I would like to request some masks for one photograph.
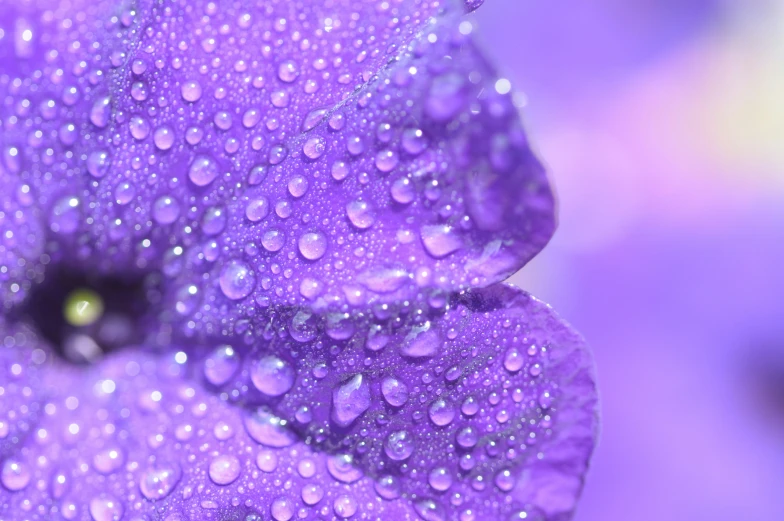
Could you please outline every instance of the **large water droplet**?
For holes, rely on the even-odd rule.
[[[268,396],[276,397],[284,394],[292,388],[295,377],[295,372],[291,365],[277,357],[272,355],[267,355],[257,360],[252,364],[250,374],[253,384],[259,391]]]
[[[262,220],[269,214],[269,203],[267,198],[263,196],[256,196],[247,203],[245,211],[246,216],[250,221],[255,222]]]
[[[147,499],[154,500],[165,498],[171,492],[178,482],[181,476],[181,471],[178,465],[174,463],[167,463],[157,462],[155,466],[142,473],[139,485],[141,492]]]
[[[442,398],[439,398],[431,404],[428,412],[430,418],[433,423],[439,426],[446,426],[452,422],[456,413],[454,406],[449,402]]]
[[[104,151],[94,151],[88,156],[87,165],[87,170],[93,177],[100,178],[104,176],[107,172],[111,161],[108,152]]]
[[[233,482],[239,477],[241,469],[240,461],[234,455],[219,455],[211,461],[208,473],[210,478],[215,484],[223,486],[227,485]]]
[[[427,252],[434,257],[439,258],[444,257],[456,251],[462,247],[463,243],[461,238],[450,225],[426,225],[421,228],[421,238]]]
[[[347,483],[352,483],[362,478],[364,474],[361,469],[354,465],[353,455],[348,454],[338,454],[327,457],[327,468],[330,475],[340,482]]]
[[[341,427],[347,427],[369,408],[371,401],[370,388],[362,374],[357,374],[349,380],[333,390],[333,395],[332,420]]]
[[[451,486],[453,482],[453,478],[449,472],[445,467],[437,467],[432,469],[428,476],[428,482],[433,489],[440,492],[448,490]]]
[[[202,88],[199,82],[194,80],[190,80],[182,84],[181,89],[181,94],[183,98],[187,101],[192,102],[196,102],[201,98],[202,94]]]
[[[298,240],[298,247],[301,254],[308,260],[318,260],[325,254],[327,246],[327,239],[325,235],[318,231],[304,233]]]
[[[431,327],[431,323],[429,321],[420,326],[412,327],[410,332],[406,336],[401,347],[401,353],[405,356],[414,358],[435,356],[440,349],[443,343],[436,329]]]
[[[274,500],[270,506],[270,514],[275,521],[288,521],[292,519],[294,515],[295,509],[293,502],[284,496],[280,496]]]
[[[246,263],[237,259],[233,259],[225,264],[221,272],[219,283],[222,291],[227,298],[234,300],[238,300],[246,297],[254,290],[256,281],[254,273]]]
[[[356,513],[358,505],[353,496],[345,494],[342,494],[334,499],[333,504],[333,510],[337,517],[344,519],[350,518]]]
[[[263,445],[277,448],[289,446],[296,441],[295,437],[286,427],[286,422],[262,408],[259,408],[245,416],[244,423],[246,429],[248,433],[254,440]]]
[[[176,221],[180,214],[180,205],[178,200],[171,196],[165,195],[158,198],[153,205],[153,217],[156,222],[163,225],[167,225]]]
[[[382,380],[381,387],[382,393],[386,401],[391,405],[395,407],[399,407],[405,404],[409,397],[407,385],[403,382],[391,376],[387,376]]]
[[[174,143],[175,137],[174,130],[170,127],[166,125],[157,127],[153,134],[153,140],[156,147],[160,150],[165,151],[170,149]]]
[[[0,482],[9,490],[13,492],[24,489],[29,483],[32,476],[30,468],[27,464],[14,459],[7,459],[3,464],[0,474]]]
[[[303,154],[310,159],[314,160],[322,156],[326,149],[326,141],[321,136],[315,136],[310,138],[304,143],[303,148]]]
[[[103,128],[108,125],[111,114],[111,98],[108,96],[104,96],[96,99],[92,107],[90,115],[90,120],[96,127]]]
[[[360,200],[354,200],[356,201],[349,202],[346,207],[347,216],[353,225],[360,229],[367,229],[375,222],[375,213],[368,203]]]
[[[396,461],[401,461],[407,459],[413,453],[414,447],[414,442],[411,434],[404,430],[401,430],[390,433],[384,445],[384,451],[388,457]]]
[[[286,83],[291,83],[297,78],[299,74],[299,70],[296,62],[290,60],[286,60],[288,61],[281,62],[278,67],[278,78],[282,81]]]
[[[80,202],[76,197],[67,196],[58,200],[52,208],[50,219],[50,228],[53,232],[61,234],[69,234],[75,232],[81,219]]]
[[[211,158],[204,156],[199,156],[194,159],[189,168],[188,175],[190,180],[196,185],[201,187],[209,185],[218,175],[218,167],[215,161]]]
[[[375,484],[374,487],[378,495],[382,498],[388,500],[392,500],[398,498],[401,492],[401,487],[399,479],[396,477],[389,474],[378,479]]]
[[[239,367],[240,363],[239,357],[231,345],[221,345],[214,350],[204,361],[204,373],[207,380],[214,385],[219,386],[223,385],[229,381],[234,375]]]
[[[97,471],[103,474],[109,474],[119,469],[125,461],[123,452],[118,448],[106,448],[96,454],[93,459],[94,466]]]
[[[89,511],[94,521],[117,521],[121,519],[124,510],[122,504],[115,497],[107,495],[102,495],[92,499],[89,504]]]

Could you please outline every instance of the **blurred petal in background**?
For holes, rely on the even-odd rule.
[[[496,0],[488,2],[471,18],[477,37],[518,91],[530,137],[550,171],[560,200],[560,228],[545,251],[511,280],[553,305],[588,338],[595,352],[602,395],[603,431],[576,521],[691,521],[784,520],[784,168],[784,3],[780,0],[600,0],[593,2]]]

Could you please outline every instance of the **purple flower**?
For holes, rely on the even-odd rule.
[[[0,320],[0,516],[4,519],[165,519],[288,519],[559,520],[570,518],[594,442],[596,395],[589,356],[581,339],[545,305],[502,281],[542,249],[554,230],[553,199],[542,168],[529,149],[506,81],[498,78],[472,44],[463,11],[482,4],[410,0],[289,2],[104,2],[39,0],[5,5],[0,20],[0,187],[0,274],[3,308]]]

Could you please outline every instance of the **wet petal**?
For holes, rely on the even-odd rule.
[[[589,357],[579,336],[562,323],[546,305],[511,287],[495,286],[448,298],[443,308],[419,308],[389,317],[318,316],[305,309],[280,312],[270,318],[267,329],[248,348],[238,342],[237,351],[247,370],[217,390],[243,403],[265,407],[284,420],[303,439],[351,462],[351,466],[381,482],[381,495],[387,493],[384,483],[404,497],[425,499],[434,519],[487,518],[500,504],[508,515],[521,510],[555,520],[569,514],[575,505],[594,440],[596,395]],[[260,360],[265,367],[274,359],[276,372],[267,371],[261,380],[255,370]],[[282,394],[268,390],[286,388]]]
[[[403,323],[389,330],[389,342],[368,344],[368,330],[340,341],[323,339],[303,344],[283,335],[240,356],[249,368],[259,356],[278,357],[277,372],[268,373],[268,386],[288,377],[283,369],[287,363],[296,373],[295,387],[278,397],[247,386],[238,380],[216,392],[204,365],[215,356],[204,359],[175,352],[159,356],[128,351],[82,369],[39,354],[1,388],[27,388],[20,407],[38,411],[34,418],[20,419],[4,410],[5,419],[26,424],[26,436],[15,435],[13,450],[4,452],[0,477],[0,511],[9,519],[48,519],[52,512],[72,520],[89,512],[95,520],[147,515],[224,516],[258,514],[267,519],[291,519],[302,515],[365,519],[487,519],[490,515],[545,520],[565,519],[573,509],[594,439],[596,398],[589,359],[581,340],[545,306],[515,288],[496,287],[459,296],[442,318],[433,317],[428,329]],[[435,354],[427,359],[401,357],[399,351],[405,342],[430,332],[440,343]],[[30,353],[35,340],[28,331],[27,344],[4,352]],[[46,398],[35,400],[27,395],[33,392]],[[254,374],[243,371],[240,380]]]
[[[496,77],[467,37],[454,28],[461,9],[447,9],[442,23],[432,19],[445,8],[436,2],[327,2],[298,9],[289,2],[271,2],[263,8],[199,2],[181,6],[143,2],[134,8],[108,3],[42,1],[10,7],[4,18],[0,54],[5,66],[0,83],[4,171],[39,209],[42,234],[19,227],[20,242],[48,242],[51,262],[71,261],[105,271],[162,269],[173,279],[181,273],[199,277],[207,300],[242,300],[235,313],[247,312],[249,302],[365,305],[369,301],[401,301],[417,293],[487,285],[508,275],[537,253],[553,233],[552,198],[541,168],[529,149],[509,94],[495,89]],[[42,265],[39,257],[13,250],[6,262],[22,255],[30,268]]]

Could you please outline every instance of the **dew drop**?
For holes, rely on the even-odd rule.
[[[303,146],[303,152],[305,156],[312,160],[317,159],[323,155],[326,149],[326,142],[323,137],[318,136],[314,136],[307,139]]]
[[[433,402],[428,411],[431,421],[438,426],[446,426],[452,422],[456,414],[454,407],[448,402],[442,398],[440,398]]]
[[[244,423],[246,429],[251,438],[261,444],[269,447],[278,448],[290,446],[296,441],[294,436],[286,427],[286,422],[262,408],[259,408],[245,416]]]
[[[87,170],[94,178],[102,178],[107,173],[110,163],[111,163],[109,154],[105,151],[94,151],[88,156],[87,163]]]
[[[224,295],[230,299],[235,300],[243,299],[251,293],[255,287],[256,280],[253,272],[246,262],[234,259],[226,263],[223,268],[219,280],[219,284]]]
[[[398,163],[398,157],[397,153],[391,150],[381,150],[376,154],[375,161],[375,165],[380,171],[385,173],[393,170]]]
[[[325,254],[327,246],[327,241],[326,237],[323,233],[316,231],[303,234],[298,241],[298,247],[301,254],[308,260],[318,260]]]
[[[278,78],[282,81],[286,83],[291,83],[297,78],[299,74],[299,70],[296,63],[290,59],[279,64],[278,69]]]
[[[375,222],[375,213],[368,203],[363,201],[356,200],[347,204],[346,208],[346,212],[349,219],[354,226],[360,229],[367,229]]]
[[[174,142],[175,137],[173,129],[167,125],[163,125],[157,128],[156,128],[153,134],[153,140],[156,147],[160,150],[165,151],[170,149]]]
[[[436,258],[444,257],[456,251],[462,247],[463,243],[461,237],[457,235],[453,228],[447,225],[426,225],[421,228],[421,238],[427,252],[432,256]]]
[[[267,396],[275,397],[283,395],[292,388],[295,378],[295,372],[290,364],[273,355],[267,355],[255,361],[251,367],[250,374],[254,387]]]
[[[232,483],[239,477],[241,469],[240,461],[234,455],[219,455],[210,462],[208,473],[210,478],[216,485],[224,486]]]
[[[263,196],[258,196],[248,201],[245,210],[245,214],[248,220],[252,222],[257,222],[265,218],[269,213],[269,203],[267,198]]]
[[[238,369],[240,364],[239,357],[231,345],[222,345],[218,347],[205,359],[203,368],[205,377],[210,383],[217,386],[221,386],[228,382],[234,375]]]
[[[218,175],[218,167],[215,161],[211,158],[204,156],[197,156],[191,164],[188,171],[189,179],[196,185],[201,187],[209,185]]]
[[[114,497],[107,495],[102,495],[92,499],[89,504],[89,511],[94,521],[118,521],[122,517],[124,509],[121,503]]]
[[[153,205],[153,217],[156,222],[163,225],[167,225],[176,221],[180,214],[180,204],[176,199],[171,196],[165,195],[158,198]]]
[[[283,496],[280,496],[273,500],[270,506],[270,514],[275,521],[288,521],[293,518],[295,510],[294,504],[287,498]]]
[[[137,140],[143,140],[149,135],[150,131],[150,125],[148,121],[144,118],[140,116],[132,116],[129,123],[129,128],[132,136]]]
[[[413,453],[414,447],[414,442],[411,434],[404,430],[399,430],[389,434],[384,445],[384,451],[389,458],[396,461],[401,461],[407,459]]]
[[[202,94],[202,88],[198,81],[190,80],[182,84],[181,89],[181,94],[184,100],[191,102],[196,102],[201,98]]]
[[[331,476],[342,483],[352,483],[362,478],[364,474],[361,469],[354,464],[353,456],[349,454],[336,454],[327,457],[327,469]]]
[[[387,402],[394,407],[400,407],[406,403],[409,397],[407,385],[403,382],[391,376],[387,376],[382,381],[381,386],[382,394]]]
[[[331,418],[338,425],[342,427],[346,427],[352,423],[370,407],[371,401],[370,388],[366,380],[362,374],[358,374],[334,389],[332,394],[333,402]]]
[[[27,464],[14,459],[7,459],[3,464],[0,474],[0,482],[9,490],[13,492],[24,489],[29,483],[32,476],[31,470]]]
[[[158,462],[154,467],[147,470],[142,474],[139,484],[140,490],[147,499],[156,500],[166,497],[173,489],[179,481],[181,476],[181,471],[178,465],[174,463],[164,463]]]

